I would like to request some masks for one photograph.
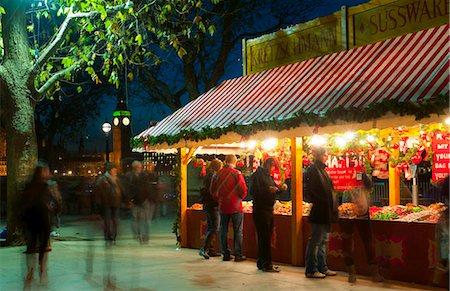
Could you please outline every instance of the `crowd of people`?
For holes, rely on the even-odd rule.
[[[247,260],[242,248],[243,236],[243,212],[242,201],[249,194],[253,199],[253,219],[257,235],[257,243],[258,255],[256,263],[258,269],[264,272],[279,272],[280,268],[272,264],[271,241],[274,224],[273,208],[278,194],[287,190],[286,184],[277,185],[271,175],[278,162],[273,158],[267,158],[251,176],[247,187],[243,174],[236,168],[237,160],[236,155],[226,155],[224,163],[216,158],[210,162],[201,192],[201,196],[207,223],[205,239],[199,253],[205,260],[211,257],[222,256],[223,261],[241,262]],[[377,265],[369,216],[369,195],[372,185],[369,176],[362,174],[360,187],[354,190],[349,202],[356,204],[357,219],[338,220],[338,202],[332,181],[326,170],[327,153],[324,148],[317,147],[312,150],[313,162],[304,172],[304,198],[311,202],[312,206],[308,220],[311,230],[305,252],[305,277],[310,278],[324,278],[338,274],[327,267],[327,246],[332,224],[339,222],[344,246],[342,251],[348,271],[348,281],[352,283],[356,281],[356,273],[354,261],[354,235],[358,234],[364,243],[366,258],[374,281],[383,281]],[[119,212],[123,205],[131,209],[133,237],[142,244],[147,244],[150,237],[150,224],[158,199],[158,177],[155,173],[153,165],[145,172],[141,161],[134,161],[129,172],[119,179],[119,168],[113,163],[106,163],[104,174],[97,179],[94,188],[96,207],[103,220],[105,247],[110,248],[115,245],[118,234]],[[51,250],[50,237],[51,229],[55,219],[62,210],[62,199],[56,183],[52,178],[48,164],[40,160],[30,181],[24,188],[21,211],[19,216],[26,244],[26,262],[27,270],[23,289],[29,289],[37,268],[42,285],[47,283],[47,266],[48,254]],[[439,253],[439,266],[448,272],[448,211],[439,224],[437,238]],[[229,222],[233,226],[233,249],[228,246]],[[448,201],[448,176],[441,187]],[[220,251],[215,249],[214,241],[220,231]]]
[[[134,161],[131,166],[131,170],[126,173],[123,177],[119,177],[119,168],[113,163],[109,162],[105,163],[105,172],[95,181],[94,190],[95,212],[102,217],[105,246],[109,248],[116,244],[118,234],[119,214],[121,207],[130,208],[132,216],[132,229],[135,239],[142,244],[147,244],[150,236],[150,225],[156,206],[159,202],[161,188],[158,184],[158,178],[151,163],[147,171],[143,171],[143,164],[139,161]],[[47,268],[48,254],[51,250],[51,241],[52,227],[59,224],[59,216],[63,207],[62,198],[57,184],[53,179],[48,164],[43,161],[39,161],[30,180],[25,187],[22,194],[23,203],[19,215],[19,226],[22,230],[26,245],[26,263],[27,269],[24,284],[24,289],[30,289],[35,270],[38,269],[40,281],[43,285],[47,284]]]

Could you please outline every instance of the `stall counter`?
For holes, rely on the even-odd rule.
[[[435,256],[435,238],[436,224],[428,223],[413,223],[386,221],[372,221],[373,237],[378,261],[381,267],[381,271],[385,278],[428,285],[432,283],[434,267],[436,263]],[[274,215],[274,229],[272,239],[272,257],[274,262],[291,264],[291,215]],[[197,249],[201,247],[205,236],[206,228],[205,214],[201,210],[187,209],[188,226],[187,247]],[[330,268],[341,271],[346,271],[342,253],[342,236],[338,224],[334,224],[330,235],[328,255],[327,260]],[[243,254],[250,258],[257,258],[257,237],[251,213],[244,213],[243,242]],[[369,272],[364,252],[363,243],[356,235],[355,248],[355,265],[359,274],[368,276]],[[306,216],[303,216],[303,251],[305,251],[310,229]],[[233,236],[232,227],[229,227],[229,246],[233,247],[232,240]],[[440,287],[448,287],[448,281],[443,278],[440,283]],[[220,243],[218,235],[215,242],[216,249],[220,251]]]

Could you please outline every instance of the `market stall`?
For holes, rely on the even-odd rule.
[[[403,31],[400,35],[370,44],[266,70],[231,80],[227,80],[132,139],[133,150],[146,152],[172,148],[178,150],[180,214],[174,228],[182,247],[199,247],[204,233],[204,217],[198,206],[188,205],[187,164],[198,159],[203,147],[215,147],[219,153],[222,146],[232,144],[249,149],[248,153],[238,153],[247,171],[251,171],[255,160],[260,161],[266,157],[276,155],[282,167],[275,178],[281,181],[290,177],[290,201],[278,204],[276,210],[283,214],[276,215],[274,237],[272,243],[274,260],[300,266],[304,264],[304,251],[309,232],[304,216],[308,207],[303,201],[302,171],[309,161],[308,144],[314,135],[328,136],[327,145],[332,153],[329,165],[335,186],[344,195],[347,187],[362,166],[378,179],[385,181],[388,194],[384,199],[390,208],[373,208],[373,230],[376,243],[378,260],[382,262],[388,278],[431,284],[435,263],[435,224],[439,211],[418,206],[419,189],[416,174],[420,163],[430,163],[435,183],[448,173],[449,155],[445,151],[449,138],[449,125],[445,121],[449,114],[448,85],[449,53],[447,49],[449,25],[446,21],[407,34]],[[251,257],[256,257],[256,237],[250,213],[244,216],[244,252]],[[334,228],[330,245],[329,259],[332,267],[343,270],[339,228]],[[402,181],[410,178],[412,182],[411,195],[414,206],[402,204]],[[363,21],[350,12],[341,18],[343,27],[348,16],[354,22]],[[352,207],[345,203],[341,212],[349,214]],[[362,267],[356,269],[364,274],[367,270]],[[355,251],[361,254],[360,243]],[[357,261],[357,266],[364,266],[363,262]],[[356,137],[350,138],[347,133],[353,133]],[[441,287],[449,283],[441,280]]]

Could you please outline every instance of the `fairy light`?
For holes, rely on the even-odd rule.
[[[322,146],[326,143],[326,139],[322,136],[318,135],[313,135],[310,140],[309,143],[311,146]]]
[[[450,117],[447,117],[444,122],[445,122],[445,124],[450,126]]]
[[[343,137],[337,137],[335,141],[337,145],[341,148],[345,146],[347,142],[347,140]]]
[[[371,143],[374,142],[375,138],[371,135],[368,135],[366,139],[367,141],[367,142]]]
[[[344,138],[346,141],[350,141],[354,139],[355,137],[355,133],[353,132],[347,132],[344,134]]]
[[[249,141],[247,144],[247,148],[249,149],[253,149],[256,148],[257,144],[257,142],[252,140],[253,141]]]
[[[278,140],[275,138],[265,139],[261,144],[261,147],[265,150],[270,150],[276,148],[276,147],[278,144]]]

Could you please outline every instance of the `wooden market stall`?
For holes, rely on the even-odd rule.
[[[352,131],[367,134],[374,130],[384,131],[392,146],[401,142],[402,135],[388,133],[402,131],[408,128],[415,133],[420,126],[428,127],[430,135],[440,131],[448,138],[449,127],[443,122],[449,113],[448,89],[449,83],[448,19],[433,22],[426,27],[417,27],[411,31],[399,30],[396,37],[376,37],[373,44],[357,34],[363,33],[364,19],[373,19],[366,13],[374,13],[375,4],[386,10],[391,5],[397,7],[405,1],[373,1],[373,6],[367,4],[357,9],[343,9],[337,17],[333,16],[327,23],[327,30],[334,20],[344,49],[334,53],[324,52],[299,62],[264,70],[259,67],[252,72],[251,62],[246,61],[245,72],[253,74],[225,81],[134,138],[132,144],[135,151],[149,151],[172,148],[179,149],[180,196],[180,242],[182,247],[199,248],[205,228],[205,220],[201,211],[188,209],[187,166],[199,148],[212,145],[260,142],[270,138],[289,139],[292,211],[291,215],[276,215],[273,244],[273,260],[300,266],[304,264],[304,253],[309,230],[303,215],[302,175],[305,139],[315,134],[334,134]],[[377,249],[386,265],[392,269],[385,271],[389,278],[426,284],[430,284],[435,261],[435,224],[423,224],[399,222],[374,221],[374,237],[378,240]],[[400,205],[400,180],[399,167],[391,163],[388,168],[389,190],[389,205]],[[251,217],[245,213],[244,224],[244,250],[249,257],[256,257],[256,235]],[[333,230],[330,246],[329,258],[331,266],[343,271],[342,253],[339,251],[342,243],[337,226]],[[400,154],[400,148],[389,147],[390,155],[396,160]],[[363,273],[367,272],[363,262],[358,260],[356,264]],[[248,51],[246,57],[254,62],[262,55],[250,56]],[[312,23],[306,25],[310,32]],[[440,281],[444,287],[448,282]],[[289,30],[286,34],[296,35]]]

